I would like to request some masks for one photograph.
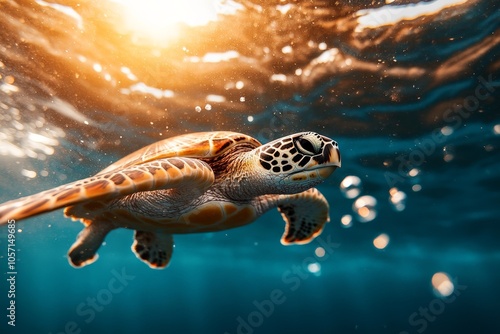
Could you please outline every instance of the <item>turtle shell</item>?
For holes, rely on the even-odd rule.
[[[99,174],[121,169],[126,167],[140,164],[164,158],[177,157],[206,158],[210,158],[218,156],[237,144],[245,143],[255,147],[261,146],[261,143],[255,139],[247,135],[239,133],[226,131],[220,131],[218,132],[200,132],[181,135],[162,140],[142,148],[126,156],[102,170]]]

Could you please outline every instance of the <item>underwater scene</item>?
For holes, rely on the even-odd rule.
[[[85,225],[66,217],[61,209],[23,219],[12,219],[0,212],[0,320],[0,333],[82,334],[87,333],[217,333],[221,334],[326,333],[500,333],[500,23],[500,2],[485,0],[343,0],[187,0],[183,1],[125,0],[86,1],[66,0],[2,0],[0,4],[0,204],[93,176],[118,160],[143,147],[174,136],[209,131],[232,131],[247,135],[243,141],[255,147],[297,133],[312,131],[337,142],[342,166],[316,186],[329,204],[329,221],[321,231],[298,245],[284,245],[280,242],[286,226],[280,211],[272,208],[250,224],[236,227],[252,217],[248,209],[222,231],[174,234],[174,253],[167,268],[153,269],[133,254],[134,230],[117,227],[97,243],[99,260],[77,269],[69,263],[68,252]],[[201,181],[193,176],[193,181],[179,181],[179,191],[202,192]],[[300,152],[317,152],[313,136],[306,140],[293,139]],[[237,197],[263,185],[240,182],[234,190]],[[302,209],[310,218],[322,215],[312,202],[301,201]],[[230,158],[219,160],[217,170],[225,172]],[[259,176],[261,171],[251,164],[241,166]],[[201,212],[200,222],[211,219],[208,211]],[[180,141],[184,151],[192,148],[188,141]],[[281,207],[281,213],[292,216],[293,210]],[[229,177],[242,170],[232,168]],[[227,198],[229,206],[239,201]]]

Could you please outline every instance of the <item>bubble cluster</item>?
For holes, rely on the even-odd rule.
[[[393,208],[397,211],[403,211],[406,207],[406,203],[405,205],[407,195],[402,191],[398,190],[398,189],[394,187],[389,190],[390,198],[389,200]]]
[[[355,176],[346,176],[342,181],[340,185],[340,189],[345,197],[351,199],[352,199],[360,195],[361,191],[361,180],[359,177]]]

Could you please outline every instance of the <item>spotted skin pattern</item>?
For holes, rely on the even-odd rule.
[[[336,155],[335,159],[340,160],[340,153],[336,142],[326,137],[310,132],[287,137],[277,141],[272,145],[261,150],[260,155],[260,163],[265,169],[277,174],[289,172],[299,168],[311,167],[316,164],[320,165],[330,160],[332,155]]]
[[[281,242],[286,245],[307,243],[320,234],[329,218],[329,206],[322,194],[313,187],[328,177],[340,164],[340,154],[337,143],[328,138],[312,132],[305,132],[285,137],[263,145],[253,138],[239,133],[221,131],[187,134],[163,140],[145,147],[121,159],[94,176],[33,195],[8,202],[0,205],[0,225],[11,219],[19,220],[64,207],[65,215],[84,224],[84,228],[68,252],[70,264],[79,267],[92,263],[98,258],[97,251],[109,232],[117,228],[125,228],[135,230],[132,252],[152,268],[164,268],[170,263],[174,244],[172,234],[220,231],[248,224],[270,209],[277,208],[281,213],[286,224]]]

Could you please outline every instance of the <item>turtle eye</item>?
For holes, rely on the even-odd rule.
[[[306,135],[298,138],[295,142],[295,144],[298,150],[302,153],[308,155],[315,155],[320,153],[321,147],[321,141],[317,138],[314,136],[310,136]]]

